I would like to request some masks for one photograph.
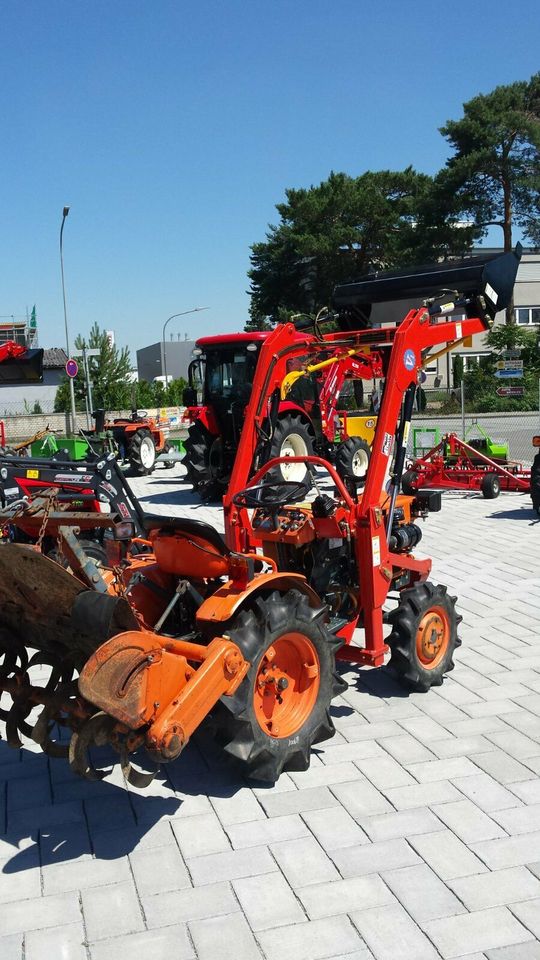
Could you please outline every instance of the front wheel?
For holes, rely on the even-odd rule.
[[[389,618],[393,629],[387,641],[391,650],[390,668],[394,670],[402,684],[415,691],[425,692],[432,686],[442,685],[444,674],[454,669],[453,655],[456,648],[461,642],[457,635],[457,628],[462,618],[455,612],[455,598],[450,597],[445,586],[424,582],[402,592],[397,608],[390,613]]]
[[[226,628],[227,635],[235,642],[251,665],[250,670],[233,697],[222,697],[214,714],[218,724],[217,734],[226,751],[242,764],[246,776],[273,784],[284,770],[305,770],[309,767],[311,746],[332,737],[335,731],[329,711],[332,699],[346,687],[335,671],[335,651],[342,644],[327,629],[324,622],[325,608],[312,608],[305,595],[293,589],[284,594],[276,592],[251,601]]]
[[[367,442],[359,437],[351,437],[339,444],[336,451],[335,459],[337,472],[340,477],[345,480],[350,479],[357,481],[365,480],[367,473],[371,451]]]
[[[312,456],[314,451],[313,443],[314,439],[312,429],[300,415],[288,414],[278,420],[273,435],[269,459],[277,457],[303,457]],[[290,464],[282,463],[271,473],[280,480],[300,482],[304,481],[308,474],[306,466],[301,463],[294,463]]]

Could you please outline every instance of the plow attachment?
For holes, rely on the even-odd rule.
[[[90,779],[102,778],[104,771],[95,769],[89,755],[89,748],[109,744],[117,751],[126,777],[137,786],[145,786],[154,775],[141,774],[131,767],[128,755],[144,746],[155,763],[176,759],[195,730],[221,696],[234,693],[250,668],[237,646],[227,638],[216,637],[207,645],[162,636],[142,628],[125,598],[90,590],[60,565],[27,546],[7,543],[0,550],[0,718],[5,722],[7,742],[14,747],[22,746],[21,735],[33,738],[51,756],[68,757],[74,771]],[[71,740],[59,736],[60,728],[71,730]]]

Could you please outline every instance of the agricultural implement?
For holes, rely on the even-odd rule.
[[[89,445],[89,452],[100,458],[107,452],[116,451],[119,460],[129,465],[131,472],[135,475],[144,476],[153,473],[157,456],[172,450],[168,442],[169,429],[168,422],[158,418],[148,416],[145,412],[140,414],[134,409],[130,418],[120,418],[110,421],[106,420],[104,409],[94,411],[95,431],[80,432]]]
[[[540,452],[536,452],[531,469],[530,484],[530,490],[533,508],[540,516]],[[540,448],[540,436],[537,435],[533,437],[533,447]]]
[[[89,746],[111,744],[118,752],[126,777],[141,786],[150,776],[134,769],[131,758],[142,747],[156,764],[176,759],[201,721],[211,714],[217,738],[249,776],[273,783],[283,770],[306,769],[312,745],[333,735],[330,702],[344,687],[334,668],[336,651],[347,660],[379,666],[390,648],[392,668],[406,687],[425,692],[452,669],[459,617],[445,587],[429,582],[431,561],[413,556],[422,532],[417,520],[440,506],[440,495],[427,490],[412,497],[399,494],[418,375],[433,346],[444,343],[449,349],[466,336],[484,331],[511,296],[520,253],[468,261],[453,273],[466,290],[444,305],[436,294],[449,286],[442,268],[422,269],[423,306],[410,311],[398,327],[350,330],[331,335],[333,351],[358,357],[365,380],[380,366],[386,382],[363,492],[343,481],[332,464],[317,455],[307,457],[308,480],[283,480],[278,471],[285,458],[268,459],[267,451],[278,416],[282,385],[291,359],[303,357],[316,364],[329,341],[300,338],[292,323],[276,327],[262,345],[229,486],[224,498],[225,540],[209,525],[191,518],[144,516],[145,552],[134,554],[129,545],[130,530],[106,517],[121,557],[110,570],[89,565],[69,529],[90,522],[87,516],[49,511],[46,529],[69,545],[72,574],[28,546],[12,544],[0,547],[0,575],[3,664],[0,671],[0,687],[13,701],[3,712],[9,742],[18,746],[21,734],[31,735],[51,755],[68,754],[74,770],[93,779],[104,775],[90,760]],[[405,277],[379,276],[336,291],[336,299],[351,318],[369,295],[383,302],[394,291],[398,300]],[[34,504],[20,521],[42,531],[46,508]],[[32,683],[30,669],[35,663],[50,665],[50,681],[41,688]],[[56,738],[58,725],[72,731],[69,747]],[[330,476],[332,494],[321,486],[321,471]],[[467,316],[458,322],[448,315],[454,308]],[[389,593],[397,593],[397,605],[388,609]],[[35,705],[42,706],[38,719],[29,719]],[[392,628],[385,642],[384,623]],[[315,498],[306,499],[313,482]]]
[[[304,352],[288,358],[276,410],[259,427],[260,437],[271,437],[268,449],[268,457],[304,458],[315,453],[335,463],[341,475],[351,472],[358,480],[365,477],[377,418],[337,410],[344,383],[352,381],[355,401],[361,401],[365,367],[354,351],[337,350],[331,341],[322,351],[318,343],[316,354],[311,348],[318,338],[297,333],[296,340]],[[189,364],[189,386],[184,393],[185,412],[183,421],[190,424],[183,462],[186,467],[188,480],[201,496],[221,498],[229,482],[244,423],[255,375],[263,361],[263,346],[271,334],[255,332],[200,338],[195,345],[196,358]],[[302,480],[306,478],[306,469],[299,460],[294,464],[284,462],[278,472],[283,479]],[[382,371],[374,368],[374,375],[380,376]]]
[[[0,345],[0,384],[11,384],[40,383],[43,379],[43,348],[28,348],[13,341],[8,341]]]
[[[521,492],[529,492],[531,485],[531,471],[524,468],[521,463],[509,460],[503,452],[505,448],[499,445],[494,458],[482,452],[478,444],[474,446],[461,439],[454,432],[443,436],[440,442],[424,455],[411,463],[403,476],[402,487],[404,492],[414,495],[416,491],[427,488],[452,490],[479,491],[487,499],[497,498],[501,490]]]

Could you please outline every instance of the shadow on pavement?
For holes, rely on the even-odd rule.
[[[523,506],[515,509],[502,510],[489,514],[485,519],[502,519],[527,520],[532,525],[540,522],[540,517],[532,507],[533,506]]]

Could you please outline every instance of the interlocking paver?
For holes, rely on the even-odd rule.
[[[424,934],[399,903],[351,913],[352,920],[376,958],[392,960],[437,960],[437,952]]]
[[[158,928],[182,922],[216,916],[228,915],[240,909],[230,884],[224,882],[202,885],[196,888],[166,893],[142,899],[142,904],[149,928]]]
[[[61,958],[61,960],[86,960],[87,956],[86,947],[86,936],[82,922],[59,926],[53,929],[30,931],[25,935],[25,960],[45,960],[45,958]],[[4,955],[1,951],[1,941],[0,943],[0,956],[5,960]]]
[[[419,858],[408,842],[403,839],[395,839],[333,851],[332,857],[342,876],[346,878],[382,872],[383,870],[412,865],[420,862]]]
[[[318,787],[309,789],[295,790],[274,794],[270,791],[265,791],[264,795],[259,795],[261,805],[269,817],[298,813],[308,810],[329,808],[340,805],[337,797],[326,787]]]
[[[512,914],[505,906],[428,922],[424,925],[426,931],[444,958],[461,957],[475,951],[484,951],[498,947],[507,946],[533,939],[532,935]]]
[[[356,819],[363,816],[392,811],[392,806],[379,790],[378,790],[366,779],[359,774],[359,779],[355,781],[337,785],[332,788],[332,792],[349,813]]]
[[[472,757],[474,763],[500,783],[506,785],[515,782],[530,779],[530,768],[521,763],[513,757],[501,750],[497,750],[482,754],[477,754]]]
[[[178,843],[182,855],[186,858],[203,855],[222,852],[230,850],[231,845],[216,813],[208,813],[171,821],[172,829]]]
[[[78,896],[74,891],[57,896],[41,897],[0,905],[0,938],[8,935],[36,929],[53,928],[63,924],[74,923],[80,921],[81,916]]]
[[[516,866],[540,860],[540,831],[511,837],[485,841],[480,843],[471,844],[472,847],[491,869],[495,870],[511,866]]]
[[[191,886],[190,879],[186,866],[178,849],[174,845],[170,846],[136,850],[130,856],[130,861],[137,890],[140,897],[153,895],[172,890],[180,889]]]
[[[302,887],[297,894],[311,920],[329,916],[350,913],[356,909],[361,903],[365,908],[377,906],[393,902],[394,898],[386,885],[378,875],[374,874],[369,876],[358,877]]]
[[[327,811],[308,811],[303,814],[303,819],[311,831],[325,850],[329,851],[368,842],[368,838],[362,829],[345,809],[339,807],[334,809],[330,817]]]
[[[446,880],[488,871],[486,866],[464,843],[449,830],[442,830],[433,833],[411,837],[409,841],[411,845],[422,858],[428,863],[441,879]],[[487,841],[497,843],[502,841]]]
[[[43,891],[45,895],[58,894],[72,890],[81,890],[91,887],[131,880],[131,876],[128,859],[125,857],[121,859],[107,860],[93,858],[71,862],[61,862],[45,865],[43,869]]]
[[[258,931],[306,921],[306,916],[286,879],[279,873],[265,875],[263,892],[261,889],[261,881],[259,877],[242,878],[232,882],[233,887],[251,927],[254,931]]]
[[[265,819],[236,824],[227,827],[227,832],[233,848],[237,849],[256,846],[263,846],[275,842],[296,839],[302,837],[309,836],[309,831],[303,819],[297,813]],[[331,820],[326,812],[322,811],[326,819]],[[341,811],[339,807],[332,808],[337,813]]]
[[[262,954],[258,946],[246,920],[239,912],[226,917],[216,917],[190,922],[189,928],[199,960],[214,960],[218,957],[222,960],[262,960]]]
[[[536,899],[520,903],[516,903],[512,905],[512,911],[515,915],[538,940],[540,940],[540,899]]]
[[[525,867],[515,867],[449,881],[449,885],[470,911],[510,904],[521,901],[540,897],[540,884],[535,876]]]
[[[436,781],[428,784],[419,784],[386,790],[385,793],[395,808],[401,810],[429,806],[433,804],[454,801],[460,799],[461,795],[454,785],[447,781]]]
[[[88,939],[92,941],[138,932],[144,928],[140,906],[136,894],[135,888],[132,882],[125,882],[88,889],[81,892],[83,912]]]
[[[21,960],[23,953],[23,933],[2,937],[0,937],[0,957],[4,960]]]
[[[273,844],[270,849],[291,886],[296,888],[309,884],[339,879],[339,875],[332,861],[314,838],[302,838],[296,840]]]
[[[515,793],[505,788],[492,777],[485,773],[456,779],[454,783],[455,787],[488,814],[493,811],[518,806],[520,802]]]
[[[505,832],[500,825],[483,812],[476,804],[466,798],[455,802],[432,806],[433,813],[461,839],[466,844],[505,836]],[[520,810],[525,808],[515,808]]]
[[[218,882],[222,880],[230,880],[247,876],[262,875],[278,869],[267,848],[261,847],[257,848],[240,849],[227,852],[187,859],[187,866],[195,885]]]
[[[398,811],[360,819],[361,827],[372,841],[379,841],[411,836],[415,834],[431,832],[440,828],[440,823],[436,816],[428,808],[413,808],[408,810]]]
[[[513,835],[540,831],[540,803],[523,807],[518,807],[494,812],[493,817],[504,829],[508,834]]]
[[[119,960],[119,955],[123,954],[126,958],[145,958],[145,960],[190,960],[195,957],[194,949],[189,936],[186,925],[168,926],[161,930],[153,930],[132,934],[122,937],[99,941],[90,945],[91,960]],[[43,956],[38,959],[43,960]]]
[[[363,943],[348,917],[339,916],[315,920],[309,923],[278,928],[274,931],[261,932],[258,937],[267,960],[282,960],[285,956],[300,960],[323,960],[336,955],[336,951],[345,955],[353,954]]]
[[[419,864],[412,866],[390,871],[383,871],[382,876],[384,881],[390,888],[397,899],[410,915],[420,924],[430,920],[466,912],[464,906],[451,891],[426,864]]]

